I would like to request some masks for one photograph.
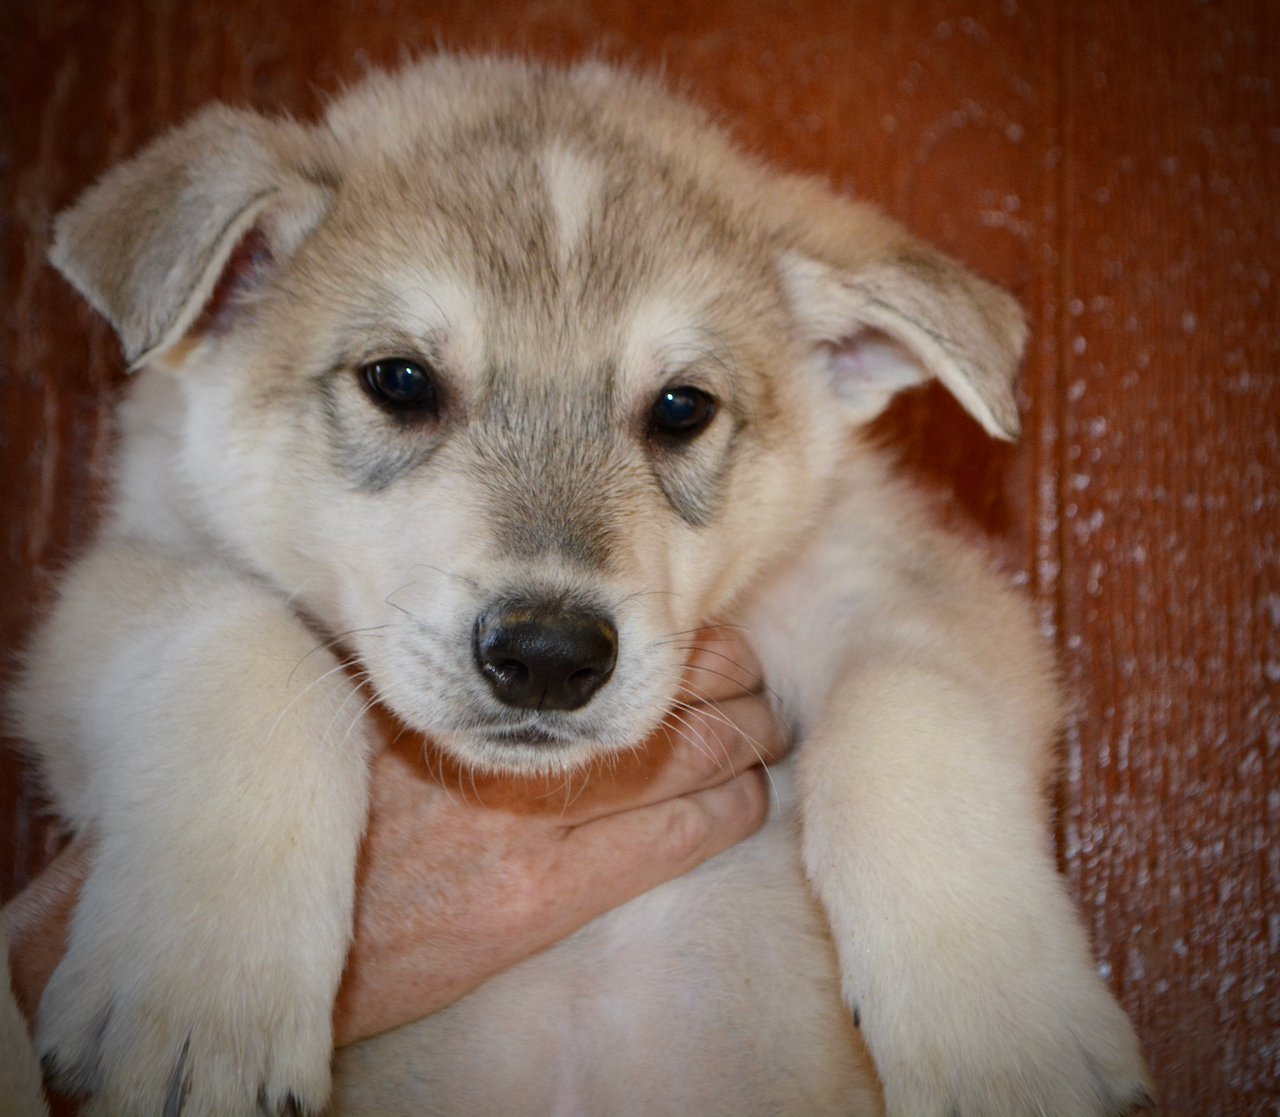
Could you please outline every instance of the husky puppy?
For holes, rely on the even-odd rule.
[[[859,433],[899,389],[937,377],[992,436],[1013,438],[1019,424],[1011,385],[1026,333],[1015,302],[870,209],[745,158],[696,108],[598,63],[557,71],[517,62],[440,57],[360,83],[313,126],[215,106],[110,172],[58,221],[52,260],[116,329],[136,378],[124,409],[113,505],[100,539],[71,570],[31,652],[16,706],[60,814],[97,848],[66,953],[42,1000],[36,1043],[63,1083],[93,1093],[92,1114],[230,1117],[295,1109],[353,1114],[891,1114],[895,1117],[1078,1117],[1126,1112],[1149,1088],[1132,1028],[1093,967],[1087,937],[1054,865],[1044,793],[1060,709],[1052,667],[1026,607],[969,548],[942,534]],[[367,697],[324,640],[345,633],[371,694],[466,765],[520,773],[566,772],[644,739],[673,705],[683,660],[670,637],[712,619],[743,625],[800,744],[775,819],[755,838],[493,981],[451,1009],[332,1059],[330,1015],[352,924],[354,863],[365,817],[370,731],[357,712]]]

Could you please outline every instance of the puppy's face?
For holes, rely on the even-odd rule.
[[[642,740],[673,704],[694,629],[715,618],[808,529],[822,504],[850,431],[903,386],[937,374],[992,432],[1008,433],[1017,419],[1008,386],[1023,338],[1012,302],[870,211],[744,160],[699,113],[654,87],[593,66],[561,73],[515,64],[441,58],[353,90],[314,129],[214,109],[111,173],[60,221],[53,259],[115,324],[133,360],[184,387],[176,480],[204,532],[352,648],[384,703],[469,763],[528,772],[562,770]],[[247,235],[266,248],[256,262],[232,251]]]
[[[726,606],[745,580],[806,524],[836,438],[818,383],[801,375],[776,258],[769,245],[723,232],[733,215],[639,150],[613,156],[520,137],[427,148],[409,165],[350,175],[324,221],[190,385],[193,426],[222,423],[189,443],[203,448],[191,465],[225,534],[334,633],[346,633],[381,698],[404,719],[472,763],[506,768],[562,768],[641,740],[671,705],[694,628]]]

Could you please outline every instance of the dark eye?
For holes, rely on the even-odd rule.
[[[417,361],[401,357],[391,357],[362,365],[359,371],[364,387],[374,399],[388,408],[399,411],[437,411],[439,404],[439,395],[434,377],[427,367]]]
[[[697,435],[709,424],[716,414],[717,406],[715,399],[703,390],[688,386],[677,386],[663,389],[654,402],[650,419],[650,434],[679,439],[688,439]]]

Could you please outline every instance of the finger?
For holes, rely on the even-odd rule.
[[[790,735],[766,697],[758,694],[748,694],[699,705],[681,706],[671,712],[659,732],[672,742],[673,759],[678,769],[688,773],[689,781],[674,793],[679,794],[697,787],[712,786],[757,764],[772,764],[783,758],[790,748]]]
[[[691,702],[714,701],[759,691],[763,684],[761,667],[740,629],[728,626],[718,626],[700,630],[693,639],[692,650],[682,681],[681,697]]]
[[[602,818],[567,832],[565,840],[567,879],[560,894],[565,902],[566,932],[668,880],[673,879],[758,831],[768,813],[768,792],[762,771],[757,767],[722,784],[681,797]]]
[[[562,812],[560,822],[575,827],[623,810],[655,804],[726,783],[752,767],[781,759],[789,745],[788,735],[766,700],[759,695],[746,695],[707,705],[687,707],[674,711],[634,761],[593,770],[584,788]]]

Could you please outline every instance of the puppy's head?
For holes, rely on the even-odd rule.
[[[1017,425],[1010,384],[1024,332],[1013,302],[865,207],[837,199],[812,182],[772,174],[736,152],[700,113],[649,84],[594,65],[559,73],[515,63],[441,58],[368,81],[338,101],[316,128],[215,107],[111,172],[59,221],[53,260],[116,327],[132,365],[174,385],[183,402],[165,420],[176,458],[167,480],[207,536],[353,646],[383,701],[471,763],[525,771],[562,769],[642,739],[672,705],[691,633],[797,545],[814,522],[856,429],[903,387],[936,375],[992,434],[1011,437]]]

